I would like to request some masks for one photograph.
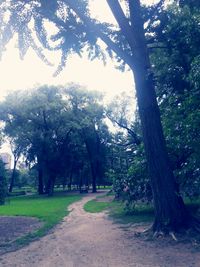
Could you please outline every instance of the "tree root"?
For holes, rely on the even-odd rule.
[[[160,231],[155,231],[153,235],[153,239],[154,238],[164,237],[165,236],[164,232]]]
[[[174,232],[169,232],[169,234],[172,238],[174,241],[178,241],[178,240],[175,235]]]
[[[199,219],[192,216],[190,216],[187,222],[178,228],[177,227],[173,229],[173,227],[169,225],[170,226],[162,225],[157,225],[157,227],[154,225],[140,232],[139,231],[134,233],[135,237],[141,238],[145,240],[146,241],[152,241],[158,239],[166,240],[168,243],[171,239],[171,241],[176,242],[188,242],[195,245],[200,247],[200,221]]]
[[[153,234],[153,238],[163,238],[169,236],[171,236],[174,241],[178,241],[177,237],[176,237],[174,232],[170,231],[167,235],[165,232],[161,231],[155,231]]]

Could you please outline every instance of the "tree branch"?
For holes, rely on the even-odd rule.
[[[134,141],[133,143],[137,144],[135,145],[139,145],[141,144],[141,140],[140,139],[134,131],[126,126],[122,124],[118,121],[110,116],[108,115],[110,114],[106,114],[107,117],[110,121],[115,123],[120,127],[126,130],[127,130],[128,134],[130,134]]]
[[[96,23],[92,23],[92,20],[82,13],[80,11],[77,7],[73,2],[74,1],[67,1],[68,4],[71,9],[72,7],[72,9],[84,23],[88,28],[90,30],[96,35],[96,37],[100,38],[107,46],[109,48],[117,55],[132,69],[133,69],[133,61],[132,57],[123,50],[115,43],[113,42],[111,38],[110,38],[104,33],[102,31]]]
[[[126,38],[133,52],[136,45],[135,39],[133,35],[133,30],[129,23],[129,22],[124,13],[121,6],[118,1],[119,0],[107,0],[107,2],[118,24],[121,29],[122,32]]]

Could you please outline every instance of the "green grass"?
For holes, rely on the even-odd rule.
[[[132,223],[149,222],[153,221],[154,216],[153,209],[151,206],[145,205],[141,205],[137,206],[133,212],[127,212],[124,208],[124,203],[118,201],[106,202],[100,202],[95,200],[91,200],[84,205],[84,210],[88,212],[94,213],[99,212],[106,210],[109,212],[109,216],[113,218],[117,222],[126,224],[127,223]]]
[[[117,201],[113,201],[111,207],[109,211],[110,216],[117,222],[127,224],[132,223],[130,224],[135,223],[152,222],[154,218],[154,212],[152,206],[142,204],[137,206],[134,210],[130,212],[126,211],[124,207],[124,203]]]
[[[101,212],[106,209],[109,208],[110,204],[109,202],[97,202],[96,200],[92,200],[88,202],[84,205],[84,210],[87,212],[93,213],[97,213]]]
[[[112,185],[108,185],[104,186],[100,185],[102,186],[97,186],[97,189],[105,189],[103,190],[107,189],[111,190],[112,189]]]
[[[51,228],[56,224],[61,221],[64,216],[68,214],[67,207],[74,202],[79,200],[82,198],[77,195],[72,195],[68,196],[63,194],[60,194],[50,198],[45,196],[35,196],[37,195],[29,196],[12,197],[6,200],[6,205],[0,207],[0,215],[13,216],[26,216],[33,217],[37,218],[43,222],[43,226],[38,230],[34,233],[29,235],[24,239],[20,239],[23,243],[27,239],[34,238],[42,236]]]
[[[117,222],[126,224],[131,223],[152,222],[153,222],[154,218],[154,213],[153,208],[151,205],[141,204],[136,206],[135,208],[132,212],[128,212],[123,208],[125,207],[124,203],[120,201],[105,202],[101,202],[94,200],[90,200],[92,201],[87,202],[84,207],[85,211],[93,213],[97,212],[101,212],[105,210],[107,210],[109,214],[109,216],[115,220]],[[196,216],[199,216],[200,200],[200,199],[193,200],[185,199],[185,203],[189,211]],[[99,201],[101,197],[98,197]]]

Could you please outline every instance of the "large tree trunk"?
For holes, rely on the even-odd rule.
[[[143,138],[149,173],[153,194],[155,210],[155,221],[153,227],[153,231],[162,231],[169,232],[183,227],[187,227],[189,222],[189,216],[182,199],[179,194],[173,173],[170,167],[170,163],[168,158],[165,141],[162,128],[160,114],[156,98],[153,75],[146,43],[140,4],[140,0],[128,0],[130,15],[130,25],[125,16],[118,1],[114,0],[107,0],[108,3],[132,51],[132,56],[130,56],[129,61],[132,60],[132,64],[129,64],[133,71],[137,98],[142,128]]]
[[[171,170],[162,129],[160,116],[153,85],[152,77],[148,75],[147,70],[139,68],[139,71],[134,73],[138,100],[139,111],[141,120],[143,137],[149,172],[152,187],[155,211],[155,215],[154,230],[176,230],[179,228],[187,226],[188,222],[188,214],[182,199],[179,194],[178,189],[172,170]]]
[[[162,128],[160,114],[156,98],[152,72],[144,34],[143,23],[141,16],[140,2],[136,0],[134,4],[131,8],[133,28],[133,34],[135,38],[134,75],[139,111],[141,121],[144,145],[152,187],[155,210],[155,221],[153,227],[154,231],[160,230],[165,231],[171,231],[188,226],[188,220],[189,216],[182,199],[179,194],[177,185],[173,173],[171,169]]]

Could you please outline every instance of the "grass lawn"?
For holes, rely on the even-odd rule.
[[[101,212],[104,211],[104,210],[109,208],[110,204],[109,202],[98,202],[95,200],[91,200],[89,201],[84,205],[84,209],[86,212],[95,213]]]
[[[153,221],[154,216],[152,207],[147,205],[141,205],[137,207],[136,208],[133,212],[129,213],[128,212],[124,210],[124,205],[125,204],[120,201],[104,202],[100,202],[98,198],[98,201],[94,200],[90,201],[85,204],[84,209],[85,211],[93,213],[100,212],[107,210],[110,216],[118,222],[123,223],[132,223],[149,222]]]
[[[39,219],[44,222],[43,226],[39,230],[32,234],[25,237],[27,238],[32,238],[39,237],[43,235],[51,228],[56,224],[61,221],[64,216],[68,214],[67,207],[74,202],[79,200],[82,198],[78,195],[70,195],[68,196],[63,194],[59,194],[54,196],[50,198],[46,196],[37,196],[39,195],[27,196],[13,197],[9,198],[4,206],[0,206],[0,215],[11,216],[24,216],[35,217]]]
[[[120,223],[134,223],[149,222],[153,222],[154,218],[154,213],[153,208],[151,205],[143,204],[137,205],[135,209],[131,212],[127,212],[124,208],[124,203],[120,201],[116,201],[108,202],[104,201],[100,202],[98,197],[98,200],[96,199],[90,201],[86,203],[84,207],[85,211],[93,213],[100,212],[107,210],[109,214],[109,216],[113,218],[116,221]],[[200,201],[199,199],[193,200],[185,199],[185,203],[189,211],[196,216],[200,217],[199,216]]]

